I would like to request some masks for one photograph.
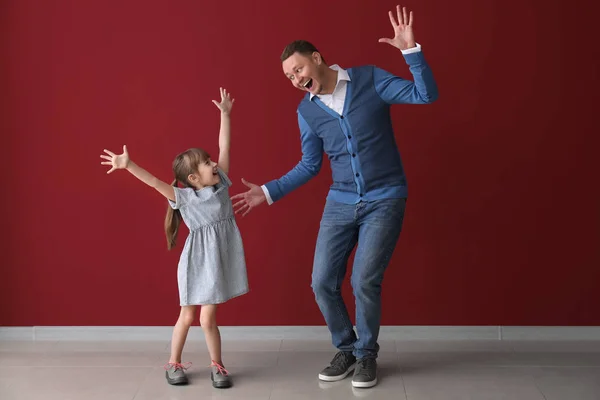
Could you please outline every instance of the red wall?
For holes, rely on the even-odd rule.
[[[258,184],[283,175],[301,156],[295,110],[301,95],[284,79],[278,56],[289,41],[303,37],[317,44],[329,62],[347,67],[368,62],[410,78],[401,54],[376,39],[392,34],[386,12],[396,4],[392,1],[217,1],[3,1],[0,11],[2,125],[3,231],[0,294],[0,325],[171,325],[178,315],[176,267],[180,249],[167,252],[162,226],[166,204],[163,198],[125,172],[107,176],[99,158],[103,148],[119,150],[126,143],[134,160],[165,180],[171,180],[170,163],[176,153],[194,145],[217,153],[218,112],[212,103],[221,84],[234,94],[231,174],[234,194],[243,190],[242,177]],[[592,159],[597,150],[598,53],[592,13],[570,0],[568,6],[542,1],[426,0],[405,4],[415,11],[415,33],[439,83],[440,100],[430,106],[394,106],[393,118],[411,188],[403,234],[383,285],[383,324],[454,325],[599,325],[600,283],[598,166]],[[245,241],[251,293],[222,306],[220,325],[323,325],[310,288],[312,257],[321,213],[331,176],[328,164],[317,178],[272,207],[263,206],[238,221]],[[344,291],[351,304],[349,283]]]

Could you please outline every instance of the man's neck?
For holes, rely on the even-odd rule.
[[[337,84],[338,75],[338,71],[327,67],[327,69],[325,72],[325,81],[323,85],[323,88],[320,94],[332,94]]]

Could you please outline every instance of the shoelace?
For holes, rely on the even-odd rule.
[[[349,357],[343,352],[338,352],[334,357],[334,358],[331,362],[331,366],[337,366],[343,363],[347,363]]]
[[[362,371],[367,370],[374,365],[374,359],[368,358],[364,359],[362,359],[358,360],[358,364],[360,367]]]
[[[191,362],[187,362],[183,364],[181,363],[168,363],[164,365],[164,369],[167,370],[172,366],[176,369],[174,370],[180,369],[185,371],[186,370],[191,367],[192,363]]]
[[[217,369],[218,373],[224,376],[228,376],[229,374],[229,372],[221,365],[217,363],[213,360],[211,360],[212,362],[210,366],[208,367],[213,367],[214,365]]]

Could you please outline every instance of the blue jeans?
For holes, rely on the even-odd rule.
[[[312,277],[312,286],[317,303],[331,333],[333,345],[341,351],[352,351],[357,358],[376,358],[379,350],[378,340],[381,315],[381,284],[401,231],[404,215],[406,199],[386,199],[370,202],[362,202],[350,205],[327,200],[321,222],[316,246]],[[341,286],[346,273],[347,263],[350,255],[357,244],[351,279],[351,283],[356,303],[356,335],[341,294]]]

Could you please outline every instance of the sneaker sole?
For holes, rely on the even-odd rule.
[[[229,388],[233,385],[231,383],[225,382],[217,382],[213,381],[213,387],[216,388]]]
[[[373,381],[367,382],[358,382],[352,381],[352,386],[356,388],[369,388],[375,386],[377,383],[377,379],[376,377]]]
[[[331,376],[319,374],[318,376],[319,380],[325,381],[328,382],[332,382],[339,381],[345,379],[354,369],[356,364],[352,364],[345,373],[342,374],[337,376]]]
[[[212,385],[214,388],[229,388],[232,386],[232,382],[230,381],[215,381],[211,373],[211,377]]]
[[[167,378],[167,382],[171,385],[184,385],[188,384],[188,382],[187,378],[184,378],[172,379],[168,377]]]

